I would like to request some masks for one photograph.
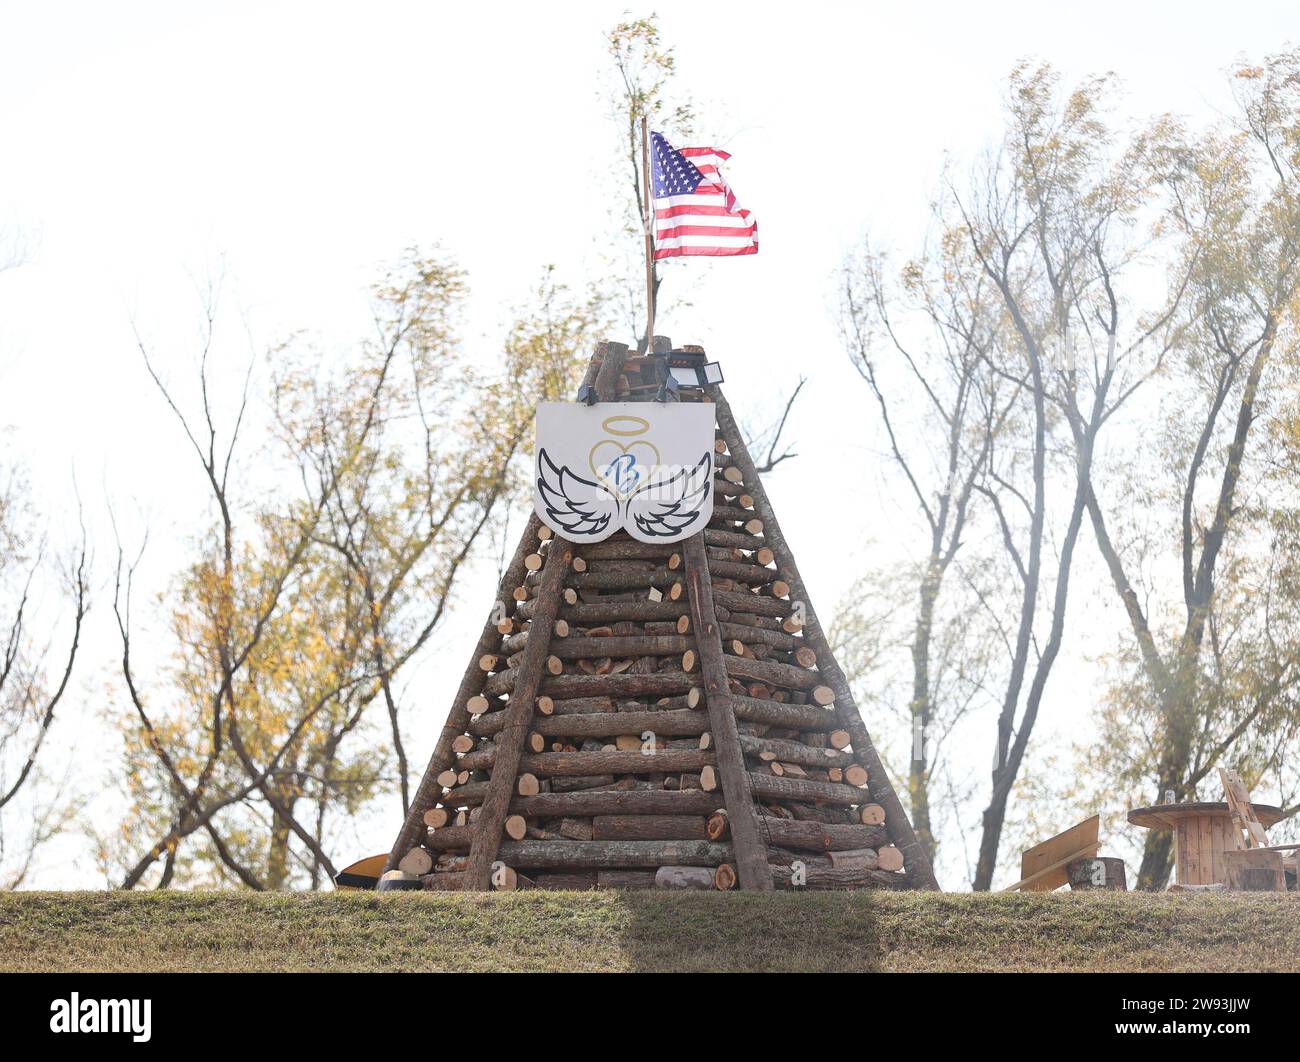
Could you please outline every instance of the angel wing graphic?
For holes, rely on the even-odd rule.
[[[647,483],[633,494],[627,502],[623,525],[633,538],[646,542],[681,539],[698,528],[693,525],[707,519],[710,512],[712,468],[711,454],[705,453],[694,468],[684,466]]]
[[[576,475],[568,466],[557,467],[545,450],[541,449],[538,454],[537,483],[538,494],[551,521],[569,538],[576,541],[599,541],[617,529],[620,504],[615,495],[598,483]]]

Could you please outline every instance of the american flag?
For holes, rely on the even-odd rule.
[[[720,164],[730,157],[728,153],[712,147],[691,147],[676,149],[658,132],[652,134],[651,160],[655,216],[654,255],[655,260],[678,256],[730,256],[756,253],[758,248],[757,226],[749,211],[738,207],[733,193],[720,172]]]

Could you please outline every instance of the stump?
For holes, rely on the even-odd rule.
[[[1125,867],[1122,859],[1111,857],[1095,857],[1097,858],[1075,860],[1066,866],[1070,888],[1076,891],[1096,890],[1127,891]]]

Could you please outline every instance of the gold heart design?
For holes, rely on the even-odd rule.
[[[589,465],[593,473],[602,484],[614,494],[625,497],[643,483],[654,467],[661,463],[659,450],[646,440],[638,440],[626,445],[609,438],[600,441],[590,450]],[[633,456],[638,477],[625,489],[621,489],[608,473],[610,464],[625,454]]]

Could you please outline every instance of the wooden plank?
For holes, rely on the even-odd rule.
[[[380,853],[358,861],[339,871],[334,880],[337,890],[372,890],[376,888],[379,879],[386,869],[387,854]]]
[[[1246,847],[1257,847],[1266,846],[1268,842],[1267,834],[1252,805],[1251,795],[1236,771],[1219,767],[1218,771],[1234,822],[1245,835]]]
[[[1206,884],[1201,869],[1199,830],[1199,820],[1194,818],[1181,821],[1177,829],[1177,835],[1180,842],[1179,849],[1181,853],[1184,875],[1180,880],[1187,884]]]
[[[1094,858],[1098,845],[1094,842],[1074,852],[1068,853],[1059,859],[1001,891],[1050,891],[1068,882],[1068,874],[1064,868],[1077,859]],[[1052,881],[1057,881],[1054,885],[1045,884]]]
[[[1215,830],[1214,820],[1208,816],[1200,819],[1199,830],[1201,848],[1202,870],[1206,877],[1206,883],[1222,881],[1226,872],[1222,859],[1219,832]]]
[[[1074,858],[1091,858],[1097,853],[1100,816],[1095,815],[1025,851],[1022,855],[1021,880],[1012,889],[1024,887],[1025,882],[1034,882],[1029,891],[1050,891],[1069,882],[1064,865]],[[1046,873],[1050,869],[1058,873]]]
[[[767,849],[759,834],[752,793],[741,747],[718,625],[712,599],[712,589],[703,537],[697,533],[683,542],[687,588],[706,692],[706,704],[716,748],[717,765],[730,823],[740,885],[745,890],[772,891],[773,883],[767,860]]]

